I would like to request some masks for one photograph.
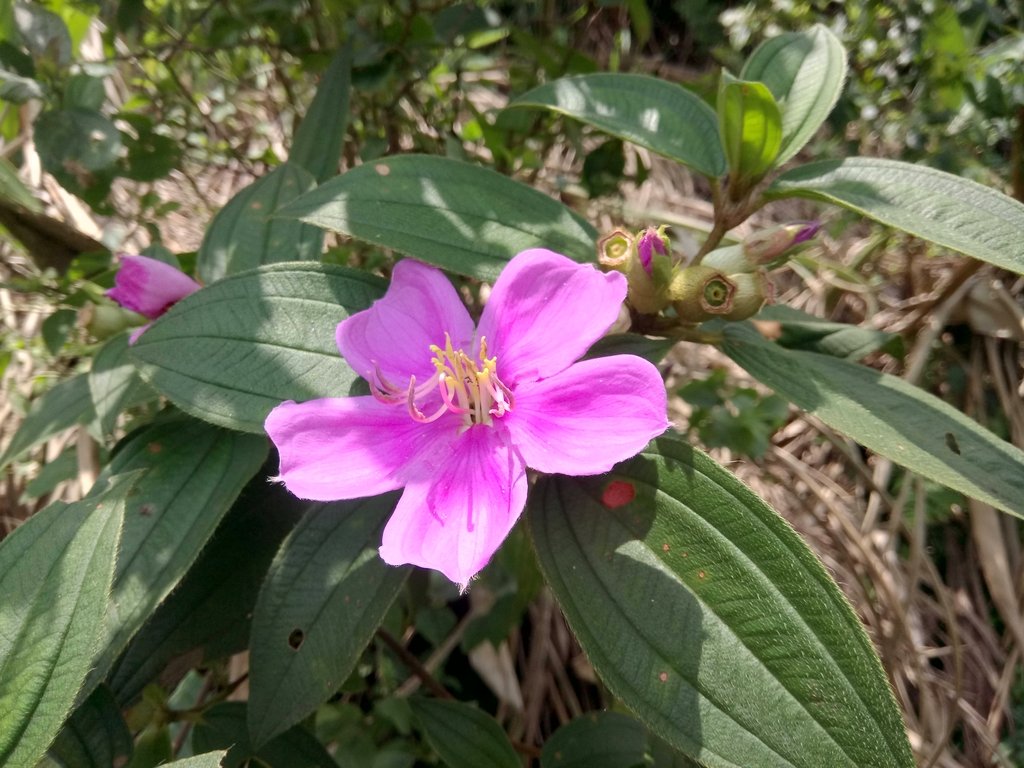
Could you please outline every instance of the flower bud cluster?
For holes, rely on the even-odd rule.
[[[622,272],[628,280],[628,302],[635,311],[644,315],[656,315],[671,306],[681,323],[697,324],[717,317],[728,320],[742,320],[756,314],[771,295],[772,286],[767,277],[767,269],[781,264],[797,245],[809,240],[819,229],[818,222],[800,222],[759,231],[739,244],[719,248],[707,254],[699,264],[686,266],[673,257],[665,226],[649,228],[634,235],[619,229],[602,238],[598,246],[599,261],[605,268]]]

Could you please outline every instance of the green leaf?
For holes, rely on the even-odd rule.
[[[871,450],[923,476],[1018,516],[1024,516],[1024,452],[989,432],[955,408],[899,378],[851,362],[810,352],[783,349],[768,341],[747,324],[733,324],[726,328],[723,350],[753,376],[802,409]]]
[[[784,520],[718,464],[680,439],[665,437],[603,478],[545,477],[537,483],[528,508],[529,523],[542,569],[574,632],[604,683],[652,729],[680,751],[709,766],[911,767],[913,763],[900,714],[875,651],[852,609],[818,560]]]
[[[132,735],[109,688],[105,686],[99,686],[91,694],[71,715],[48,752],[66,768],[107,768],[122,764],[132,755],[133,747]]]
[[[269,566],[282,541],[311,503],[299,501],[280,485],[268,485],[265,478],[277,468],[275,464],[257,473],[225,518],[192,567],[167,599],[160,605],[133,639],[108,676],[112,689],[121,707],[130,705],[147,684],[157,678],[166,689],[172,689],[193,663],[208,663],[245,649],[248,644],[251,618],[257,596]]]
[[[141,378],[129,355],[128,334],[123,333],[111,339],[97,352],[88,376],[88,383],[93,405],[103,434],[108,435],[113,432],[120,414],[127,408],[155,398],[155,393]]]
[[[812,163],[796,167],[778,177],[764,193],[768,199],[799,197],[824,201],[855,211],[871,219],[973,257],[1024,275],[1024,205],[1001,193],[976,183],[935,169],[896,161],[872,158],[847,158]]]
[[[603,337],[593,344],[585,355],[586,359],[623,354],[632,354],[643,358],[655,364],[659,364],[675,345],[675,340],[662,338],[652,338],[632,333],[613,334]]]
[[[809,141],[834,107],[842,91],[847,71],[847,57],[842,42],[823,24],[817,24],[807,30],[781,34],[762,43],[751,55],[745,64],[740,76],[744,80],[762,82],[768,87],[781,108],[782,143],[775,164],[780,165],[796,155]]]
[[[0,546],[0,609],[0,696],[0,763],[10,768],[34,768],[56,736],[71,709],[91,665],[107,608],[126,494],[131,484],[125,481],[103,497],[84,500],[71,505],[53,504],[18,527]]]
[[[346,45],[335,56],[321,79],[314,99],[295,133],[288,161],[306,169],[320,183],[336,174],[349,116],[352,54],[351,47]]]
[[[742,194],[759,180],[772,166],[778,155],[782,139],[781,114],[772,94],[763,83],[736,80],[723,71],[718,94],[718,114],[722,140],[730,171],[730,189]]]
[[[373,498],[319,505],[310,510],[283,544],[264,582],[253,618],[250,667],[249,731],[254,744],[261,745],[307,716],[335,692],[354,669],[358,659],[404,583],[410,569],[389,567],[378,555],[382,531],[398,499],[394,493]]]
[[[510,258],[524,249],[545,247],[580,261],[594,260],[596,232],[586,221],[559,202],[533,189],[486,168],[441,157],[402,155],[363,164],[327,182],[278,213],[395,250],[453,272],[483,279],[494,279]]]
[[[719,135],[717,116],[699,97],[678,85],[645,75],[601,73],[559,79],[542,85],[514,99],[508,107],[546,108],[568,116],[693,168],[706,176],[719,177],[726,173],[726,161]]]
[[[855,361],[879,350],[895,351],[900,345],[899,337],[889,332],[825,320],[783,304],[765,306],[752,320],[777,325],[778,336],[777,342],[781,347],[811,351]]]
[[[230,432],[190,419],[178,419],[147,428],[127,441],[98,479],[94,494],[127,473],[142,472],[125,509],[125,518],[102,648],[89,678],[92,685],[102,680],[128,642],[187,571],[241,491],[264,461],[268,448],[266,438]]]
[[[150,384],[184,410],[204,420],[233,429],[262,433],[264,419],[272,408],[286,400],[303,401],[319,397],[348,395],[359,378],[340,357],[335,340],[336,325],[351,314],[364,309],[383,294],[383,282],[366,274],[334,266],[307,263],[270,265],[216,282],[178,302],[131,346],[131,355],[142,365],[141,374]]]
[[[315,178],[302,166],[286,162],[240,191],[216,215],[207,230],[197,256],[197,274],[207,285],[229,275],[270,263],[320,259],[323,243],[323,233],[319,230],[288,219],[274,216],[278,211],[315,186]]]
[[[31,191],[21,180],[16,169],[6,157],[0,157],[0,198],[20,206],[33,213],[42,213],[43,207],[39,200],[33,195]]]
[[[479,768],[484,765],[493,768],[520,768],[521,764],[505,732],[491,716],[475,707],[459,701],[430,699],[419,697],[409,699],[412,710],[431,746],[450,768]]]
[[[78,314],[76,310],[68,308],[56,310],[43,321],[41,330],[44,342],[48,352],[54,356],[58,355],[70,332],[74,328]]]
[[[635,719],[624,714],[615,712],[597,712],[578,717],[555,731],[544,743],[539,768],[638,768],[647,765],[648,737],[646,729]]]
[[[33,402],[24,420],[0,458],[0,469],[34,446],[77,424],[91,421],[95,416],[91,402],[88,378],[85,374],[79,374],[57,384]]]
[[[246,722],[246,705],[241,702],[224,702],[204,711],[200,721],[195,726],[192,738],[193,749],[203,752],[227,748],[228,752],[221,764],[226,768],[236,768],[251,760],[256,763],[279,768],[338,768],[332,757],[310,732],[297,726],[280,735],[257,750],[250,742]]]
[[[44,112],[35,122],[35,136],[39,155],[44,167],[59,179],[107,169],[116,162],[122,147],[120,133],[112,122],[97,110],[73,109]]]
[[[79,472],[77,447],[73,445],[51,460],[46,462],[32,480],[25,485],[24,498],[36,499],[52,491],[58,484],[73,479]]]
[[[161,768],[220,768],[227,754],[227,750],[221,750],[203,754],[164,764]]]

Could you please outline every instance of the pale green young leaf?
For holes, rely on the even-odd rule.
[[[753,52],[741,71],[740,77],[744,80],[762,82],[768,87],[781,108],[782,143],[774,165],[781,165],[794,156],[810,140],[834,107],[842,91],[847,71],[847,57],[844,47],[837,37],[824,25],[817,24],[807,30],[781,34],[764,42]]]
[[[742,192],[760,180],[772,166],[778,155],[782,139],[781,114],[773,96],[763,83],[736,80],[723,73],[718,94],[718,119],[730,173],[730,190],[737,189]]]

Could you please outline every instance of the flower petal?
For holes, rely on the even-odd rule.
[[[149,257],[125,254],[120,257],[121,265],[115,277],[115,286],[107,291],[107,296],[126,308],[152,319],[159,317],[173,304],[201,288],[197,282],[173,266]]]
[[[449,334],[455,347],[468,347],[473,335],[473,323],[456,290],[441,271],[407,258],[395,266],[391,283],[384,296],[369,308],[346,319],[337,326],[336,339],[340,353],[359,375],[369,380],[373,379],[376,366],[397,385],[404,386],[413,374],[422,379],[433,375],[431,345],[445,346],[445,333]]]
[[[459,420],[453,413],[427,425],[414,421],[403,405],[384,405],[371,397],[321,398],[303,403],[285,402],[273,409],[265,420],[265,429],[277,448],[280,458],[279,480],[299,498],[323,501],[366,497],[398,488],[405,484],[408,470],[419,467],[421,471],[434,470],[447,453],[446,444],[457,435]]]
[[[134,345],[138,339],[152,324],[151,322],[136,328],[129,334],[128,345]]]
[[[408,485],[384,531],[380,555],[392,566],[408,563],[440,571],[452,581],[463,586],[484,567],[505,538],[520,515],[525,504],[527,489],[525,469],[509,442],[505,429],[478,426],[467,430],[453,446],[444,467],[431,473],[424,473]]]
[[[542,381],[522,383],[516,390],[514,409],[504,421],[511,433],[513,443],[529,467],[545,472],[573,475],[593,475],[610,470],[613,465],[634,455],[669,426],[666,415],[667,399],[664,383],[656,367],[649,362],[633,355],[617,355],[578,362],[563,372]]]
[[[512,259],[496,281],[480,322],[478,335],[486,338],[489,354],[498,357],[498,374],[507,385],[543,378],[564,370],[584,353],[615,321],[627,290],[625,277],[618,272],[602,273],[590,265],[582,265],[551,251],[540,249],[523,251]]]

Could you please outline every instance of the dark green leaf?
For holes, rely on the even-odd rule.
[[[540,760],[540,768],[640,768],[647,765],[648,739],[647,731],[640,722],[624,714],[613,712],[597,712],[579,717],[556,730],[544,744]]]
[[[108,435],[113,432],[120,414],[127,408],[155,398],[156,394],[141,378],[128,353],[128,334],[120,334],[107,342],[96,354],[88,379],[93,406],[103,434]]]
[[[142,472],[125,507],[124,525],[101,653],[95,662],[90,679],[91,685],[101,681],[131,638],[185,574],[247,482],[260,467],[268,452],[265,438],[230,432],[188,418],[155,425],[133,436],[115,456],[98,480],[92,493],[100,492],[124,473]]]
[[[122,146],[119,132],[112,122],[98,111],[73,108],[42,113],[35,123],[35,134],[39,155],[45,168],[59,178],[109,169],[116,161]]]
[[[73,308],[57,309],[42,322],[42,336],[47,349],[51,355],[57,356],[67,339],[68,335],[73,328],[77,319],[77,312]]]
[[[1009,512],[1024,517],[1024,452],[989,432],[953,407],[896,377],[845,360],[809,352],[783,349],[768,341],[747,324],[732,324],[725,329],[726,339],[723,350],[753,376],[802,409],[870,449],[923,476]]]
[[[430,699],[418,697],[409,700],[413,711],[429,743],[447,765],[451,768],[520,768],[521,764],[506,734],[491,716],[473,706],[459,701]]]
[[[856,158],[821,161],[796,167],[778,177],[764,194],[771,199],[797,197],[820,200],[852,210],[874,220],[968,255],[1018,273],[1024,273],[1024,205],[1001,193],[971,181],[931,168],[891,160]]]
[[[131,346],[131,356],[144,365],[140,372],[150,384],[184,410],[200,418],[229,428],[261,433],[267,412],[283,401],[347,395],[358,378],[339,355],[335,340],[336,325],[351,314],[364,309],[383,294],[383,282],[363,273],[327,265],[305,264],[270,265],[216,282],[178,302]]]
[[[109,675],[110,684],[119,703],[126,707],[155,678],[167,689],[172,689],[192,665],[228,656],[247,648],[251,618],[257,595],[270,563],[285,536],[311,504],[299,501],[280,485],[268,485],[265,478],[277,467],[265,465],[264,470],[256,475],[227,515],[195,563],[175,590],[157,609],[131,642]]]
[[[783,347],[817,352],[854,361],[880,350],[895,351],[899,346],[899,337],[891,333],[875,329],[828,321],[782,304],[765,306],[752,320],[777,325],[778,336],[777,343]],[[776,329],[772,327],[773,336]]]
[[[52,60],[62,66],[70,63],[72,42],[67,26],[59,15],[41,6],[30,3],[15,3],[14,8],[14,23],[20,40],[35,58]]]
[[[132,736],[109,688],[101,685],[73,712],[49,750],[50,755],[56,759],[66,768],[108,768],[122,764],[132,755],[133,747]]]
[[[275,768],[338,768],[332,757],[310,732],[296,725],[257,750],[250,742],[246,722],[246,705],[241,702],[224,702],[205,711],[194,729],[192,740],[193,749],[203,752],[221,749],[229,749],[221,764],[225,768],[235,768],[250,760]]]
[[[623,354],[632,354],[643,358],[655,364],[659,364],[676,343],[673,339],[653,338],[631,333],[607,335],[593,344],[586,354],[586,359]]]
[[[780,165],[794,156],[813,136],[836,104],[842,90],[847,70],[846,52],[838,38],[825,25],[817,24],[807,30],[782,34],[767,40],[756,49],[744,65],[741,75],[742,80],[763,82],[769,89],[782,109],[782,143],[775,165]]]
[[[95,415],[92,407],[87,374],[79,374],[61,382],[35,400],[18,430],[0,458],[0,469],[30,448],[79,423],[91,421]]]
[[[54,459],[44,464],[36,475],[25,487],[24,496],[31,499],[36,499],[52,491],[60,483],[74,478],[79,472],[77,449],[73,445]]]
[[[578,120],[691,167],[707,176],[716,177],[725,175],[726,163],[715,114],[700,98],[678,85],[645,75],[601,73],[559,79],[540,86],[513,100],[508,107],[547,108]]]
[[[223,761],[227,754],[227,750],[220,750],[222,751],[210,752],[164,764],[163,768],[219,768],[223,765]]]
[[[226,276],[271,263],[320,259],[323,243],[323,233],[317,229],[286,218],[274,217],[279,210],[315,186],[315,179],[306,169],[293,163],[285,163],[237,193],[214,218],[206,233],[197,256],[197,274],[203,282],[210,284]]]
[[[349,115],[349,100],[351,85],[351,47],[345,46],[335,56],[321,79],[314,99],[294,135],[289,161],[303,167],[320,183],[337,173],[339,159]]]
[[[568,208],[540,192],[483,167],[441,157],[401,155],[361,165],[304,195],[279,213],[393,249],[457,273],[493,280],[512,256],[528,248],[545,247],[580,261],[594,260],[596,230]]]
[[[107,609],[125,499],[131,483],[125,481],[105,495],[68,505],[57,503],[29,519],[1,543],[0,556],[0,628],[0,722],[0,763],[9,768],[34,768],[56,736],[67,717],[91,665]]]
[[[855,614],[823,567],[788,524],[723,468],[681,440],[667,437],[655,441],[639,456],[618,466],[609,476],[590,478],[549,477],[539,480],[527,511],[540,563],[571,627],[603,680],[651,729],[681,751],[710,766],[911,767],[913,763],[900,714],[876,654]]]
[[[261,745],[312,713],[338,689],[355,667],[358,659],[404,583],[409,569],[389,567],[378,555],[382,530],[398,499],[395,493],[366,499],[318,505],[311,509],[283,544],[264,582],[253,618],[250,666],[249,730],[254,744]]]

